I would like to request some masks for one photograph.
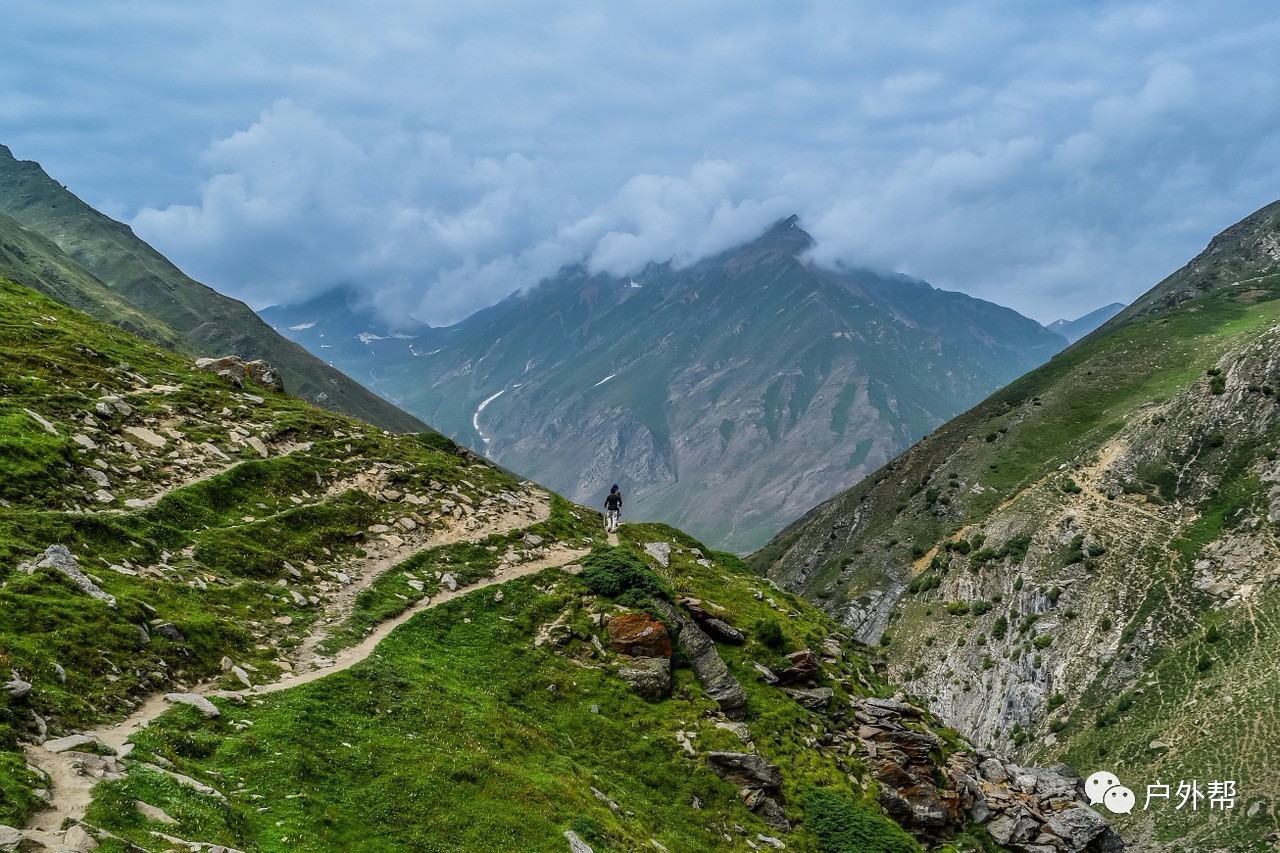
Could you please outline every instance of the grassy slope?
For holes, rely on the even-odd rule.
[[[228,298],[190,278],[124,225],[96,211],[44,173],[36,162],[15,160],[7,149],[0,145],[0,212],[58,246],[61,252],[46,259],[28,251],[49,247],[32,243],[16,251],[27,256],[14,263],[15,247],[0,248],[0,274],[41,290],[95,316],[184,351],[204,355],[236,354],[246,359],[266,359],[282,371],[291,392],[395,431],[421,431],[426,425],[377,396],[275,332],[241,302]],[[88,278],[97,280],[115,293],[115,298],[104,298]],[[0,221],[0,241],[11,231]],[[138,312],[152,320],[139,323]]]
[[[390,524],[407,509],[384,497],[387,488],[433,495],[432,483],[462,492],[481,508],[486,497],[523,489],[517,480],[431,436],[394,436],[284,395],[247,396],[190,367],[189,361],[66,308],[27,288],[0,280],[0,498],[0,664],[35,684],[29,701],[0,692],[0,823],[20,825],[39,804],[30,791],[39,785],[16,748],[34,709],[56,736],[122,716],[139,696],[218,677],[223,654],[250,669],[256,682],[270,679],[315,618],[315,608],[296,605],[280,588],[323,596],[334,588],[330,574],[374,554],[376,524]],[[358,667],[243,707],[225,704],[222,719],[206,723],[177,707],[140,736],[129,779],[100,788],[88,820],[152,849],[167,848],[150,830],[232,843],[243,849],[564,849],[563,829],[572,827],[602,850],[631,850],[655,837],[674,850],[740,848],[738,828],[773,833],[741,804],[737,791],[680,750],[675,732],[690,731],[699,751],[740,745],[706,718],[713,705],[684,666],[676,670],[676,695],[660,705],[641,703],[593,654],[591,609],[617,612],[616,604],[586,596],[582,580],[555,570],[506,584],[502,603],[486,589],[415,617]],[[825,827],[860,826],[882,851],[912,851],[919,847],[879,811],[859,761],[816,746],[824,722],[754,676],[751,661],[778,664],[779,650],[754,643],[722,650],[749,695],[751,730],[762,752],[785,768],[784,796],[791,818]],[[676,546],[666,584],[721,602],[744,630],[766,617],[782,622],[788,648],[817,645],[836,628],[823,613],[764,585],[735,557],[715,553],[710,567],[698,564],[697,544],[670,528],[633,526],[624,529],[625,551],[638,556],[640,542],[662,539]],[[436,591],[432,570],[448,568],[463,581],[488,574],[508,536],[422,551],[403,564]],[[413,591],[396,570],[364,593],[334,645],[344,645],[408,603]],[[90,600],[57,574],[14,569],[52,543],[66,544],[120,607]],[[550,543],[582,544],[598,536],[596,515],[556,499],[550,518],[531,529]],[[220,808],[137,767],[135,760],[154,755],[229,791],[231,804]],[[826,669],[837,694],[890,692],[855,648]],[[117,496],[103,511],[88,511],[91,465],[106,473]],[[575,633],[565,646],[534,648],[538,628],[562,616]],[[125,427],[145,425],[170,439],[163,450],[124,445]],[[181,821],[175,828],[146,823],[132,807],[134,797],[160,805]],[[218,465],[178,465],[208,442],[232,458]],[[104,394],[129,403],[132,413],[87,417]],[[789,850],[820,850],[819,838],[801,826],[787,838]],[[125,497],[148,497],[166,488],[166,495],[150,506],[115,512]],[[175,624],[185,639],[166,640],[153,630],[161,620]],[[236,432],[263,439],[271,455],[261,459]],[[428,529],[443,523],[432,507],[418,507]],[[622,806],[617,812],[591,793],[593,785]],[[40,413],[58,431],[50,434],[24,408]],[[341,487],[380,474],[374,488]],[[98,448],[85,450],[74,435],[92,437]],[[292,580],[284,561],[302,569],[303,578]]]
[[[314,618],[309,608],[296,606],[275,587],[287,560],[318,567],[298,588],[313,591],[324,581],[321,571],[366,553],[365,529],[375,523],[391,523],[405,512],[355,489],[327,498],[312,494],[376,465],[394,465],[399,488],[424,490],[432,480],[470,492],[519,487],[514,478],[486,465],[464,464],[448,441],[430,436],[397,437],[291,397],[264,392],[261,403],[232,390],[214,377],[193,370],[187,360],[74,312],[31,290],[0,280],[0,603],[0,670],[16,670],[37,686],[30,707],[48,718],[54,731],[81,728],[107,716],[121,715],[138,692],[212,675],[225,654],[272,674],[281,650]],[[167,495],[152,507],[126,512],[85,512],[98,485],[86,473],[91,465],[110,477],[115,506],[162,491],[181,470],[167,454],[180,447],[184,457],[206,442],[217,444],[239,466]],[[16,573],[15,566],[52,544],[64,544],[121,604],[115,611],[85,596],[58,575]],[[8,707],[8,693],[0,693],[0,747],[12,749],[18,727],[27,721],[27,707]],[[133,408],[130,417],[99,418],[97,428],[84,422],[96,399],[113,391]],[[31,805],[7,780],[0,788],[0,822],[15,822]],[[168,437],[166,450],[154,452],[122,431],[128,425],[147,425]],[[188,640],[177,644],[156,635],[144,643],[137,626],[153,626],[157,620],[173,622]],[[236,439],[236,427],[273,448],[267,460]],[[23,410],[30,409],[50,421],[59,434],[51,435]],[[91,435],[99,448],[91,452],[72,440],[77,433]],[[133,568],[137,577],[107,570],[109,563]],[[312,447],[281,457],[281,449],[308,442]],[[0,762],[20,768],[13,753],[0,753]],[[66,667],[66,683],[54,677],[53,663]],[[140,449],[136,459],[123,439]]]
[[[714,707],[686,669],[677,669],[674,696],[652,705],[635,697],[611,671],[617,659],[601,660],[586,638],[606,635],[589,614],[619,608],[589,594],[581,579],[550,569],[534,578],[504,583],[501,603],[488,589],[421,614],[382,645],[376,657],[348,672],[270,698],[253,709],[228,707],[215,723],[184,712],[171,713],[139,739],[137,756],[160,756],[186,772],[233,790],[229,810],[211,810],[207,800],[145,773],[108,786],[89,818],[138,841],[153,827],[131,808],[135,797],[160,805],[182,822],[171,831],[263,850],[328,849],[464,851],[481,849],[564,850],[563,830],[574,828],[599,851],[639,850],[655,839],[671,850],[743,849],[742,834],[777,834],[743,808],[736,789],[708,772],[700,755],[708,749],[740,750],[739,740],[706,720]],[[720,648],[750,697],[749,725],[761,753],[785,769],[784,796],[793,819],[819,820],[821,805],[806,815],[801,805],[811,786],[823,787],[870,822],[882,843],[862,850],[917,850],[914,843],[868,803],[857,763],[813,748],[815,716],[753,676],[751,661],[775,663],[779,653],[754,642],[740,649]],[[624,526],[624,545],[638,556],[640,541],[675,541],[677,550],[664,578],[679,590],[721,602],[743,628],[779,612],[753,595],[760,583],[738,559],[718,553],[709,569],[695,563],[697,544],[667,527]],[[773,593],[790,618],[783,621],[790,648],[816,645],[835,628],[821,613],[788,595]],[[853,654],[835,686],[839,692],[884,688],[861,657]],[[576,636],[564,647],[533,645],[538,628],[559,619],[572,626]],[[787,838],[788,850],[823,850],[813,833],[799,825]],[[685,755],[676,738],[688,731],[699,756]],[[592,793],[593,786],[620,806],[616,811]]]

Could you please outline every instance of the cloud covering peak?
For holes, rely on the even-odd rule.
[[[793,211],[815,239],[814,260],[897,270],[1014,307],[1042,320],[1079,314],[1119,297],[1130,299],[1196,252],[1214,232],[1280,195],[1280,67],[1269,60],[1280,31],[1280,13],[1270,4],[1059,3],[1029,6],[991,0],[872,6],[818,1],[792,6],[719,2],[600,8],[597,4],[311,4],[307,15],[233,0],[204,10],[143,2],[111,10],[72,1],[83,15],[29,5],[9,11],[13,49],[0,63],[0,116],[16,155],[37,159],[87,200],[121,218],[195,276],[256,306],[298,300],[342,284],[363,292],[390,318],[413,313],[433,324],[452,322],[575,261],[622,275],[654,260],[684,264],[746,240]]]

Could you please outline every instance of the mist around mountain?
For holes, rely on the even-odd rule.
[[[1069,343],[1074,343],[1082,338],[1122,311],[1126,307],[1124,303],[1115,302],[1102,307],[1073,320],[1061,319],[1046,325],[1046,329],[1067,339]]]
[[[263,311],[274,327],[458,441],[581,502],[598,505],[612,483],[620,483],[627,498],[624,517],[662,520],[729,550],[748,552],[807,509],[874,470],[950,417],[1045,360],[1066,345],[1065,339],[1006,308],[898,275],[819,269],[803,259],[812,241],[792,216],[750,243],[681,270],[662,263],[621,279],[575,266],[450,328],[390,328],[343,293],[330,294],[304,305]]]
[[[243,303],[224,296],[189,277],[131,231],[130,227],[93,209],[47,174],[37,162],[16,160],[8,148],[0,144],[0,275],[34,288],[105,321],[190,355],[215,356],[232,355],[269,361],[283,374],[287,387],[315,403],[359,417],[394,431],[422,431],[426,426],[272,330]]]
[[[1153,850],[1268,850],[1276,836],[1280,772],[1275,707],[1280,700],[1280,462],[1280,201],[1256,212],[1214,238],[1207,249],[1084,340],[939,429],[852,489],[813,509],[751,558],[753,565],[781,584],[816,601],[863,641],[882,646],[891,672],[915,694],[977,741],[1039,763],[1064,760],[1084,773],[1109,770],[1140,795],[1156,784],[1156,804],[1117,819],[1123,835]],[[1158,798],[1161,784],[1223,790],[1228,780],[1239,797],[1184,809]]]

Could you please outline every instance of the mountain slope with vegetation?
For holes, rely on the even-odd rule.
[[[1280,487],[1280,207],[1277,202],[1222,233],[1202,253],[1092,335],[939,429],[855,488],[815,509],[751,558],[754,565],[780,583],[819,602],[862,640],[883,646],[893,675],[907,681],[910,691],[979,742],[1036,761],[1064,760],[1084,770],[1113,770],[1140,795],[1150,783],[1233,781],[1240,795],[1228,813],[1157,806],[1120,820],[1131,834],[1158,850],[1263,850],[1280,827],[1274,808],[1280,765],[1272,708],[1280,698],[1275,662],[1280,659]]]
[[[371,330],[357,338],[341,318],[351,307],[330,297],[296,308],[265,311],[272,323],[455,439],[582,502],[599,503],[613,482],[620,482],[627,496],[626,516],[670,522],[728,550],[750,551],[794,517],[882,464],[949,417],[1054,354],[1066,341],[1013,311],[901,276],[820,270],[803,259],[812,241],[792,216],[753,241],[684,269],[661,263],[623,279],[577,266],[446,329]]]
[[[187,359],[67,308],[28,288],[0,280],[0,661],[9,676],[0,698],[0,842],[106,852],[174,849],[307,850],[749,850],[847,851],[984,850],[1119,850],[1120,841],[1081,799],[1079,778],[1066,768],[1021,768],[971,746],[930,714],[896,699],[871,657],[821,611],[763,581],[741,562],[661,525],[625,525],[617,542],[605,543],[597,515],[502,471],[438,435],[397,436],[266,387],[237,387]]]
[[[288,388],[311,401],[396,431],[422,431],[426,426],[272,330],[245,305],[191,279],[124,225],[91,208],[43,171],[37,162],[17,160],[6,146],[0,145],[0,273],[106,321],[188,354],[270,360],[283,374]]]

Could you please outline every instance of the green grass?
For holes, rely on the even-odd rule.
[[[181,822],[170,832],[248,849],[481,850],[562,851],[564,829],[579,831],[599,853],[642,849],[654,838],[672,850],[732,849],[715,827],[739,824],[754,833],[777,834],[744,809],[736,791],[679,748],[676,731],[692,731],[698,750],[742,748],[736,737],[701,721],[714,706],[687,669],[677,668],[672,698],[652,705],[633,695],[588,641],[592,634],[609,641],[591,613],[618,611],[610,596],[591,593],[593,578],[656,574],[677,594],[693,594],[726,607],[729,621],[744,629],[785,609],[786,637],[798,646],[817,644],[836,628],[824,615],[790,595],[767,588],[757,600],[758,579],[733,555],[712,553],[679,532],[657,525],[623,525],[620,548],[598,550],[581,579],[553,570],[504,584],[501,603],[486,589],[422,612],[391,635],[367,661],[345,672],[267,698],[259,708],[224,705],[222,718],[210,722],[187,709],[175,709],[136,737],[134,758],[161,757],[229,794],[230,809],[212,808],[207,800],[143,772],[104,787],[88,819],[141,844],[150,828],[133,809],[134,798],[162,807]],[[808,825],[823,809],[812,810],[806,793],[818,787],[852,808],[862,828],[892,851],[920,849],[875,807],[866,787],[849,782],[861,765],[810,748],[812,714],[754,676],[753,662],[776,662],[778,651],[753,639],[743,646],[719,649],[748,694],[748,723],[762,753],[785,769],[781,797],[796,823],[788,850],[832,851]],[[831,685],[843,696],[847,684],[861,682],[886,692],[868,663],[851,648]],[[640,543],[657,539],[674,543],[671,565],[664,570],[641,555]],[[539,627],[557,620],[571,628],[567,645],[533,645]],[[593,786],[622,807],[616,813],[591,793]]]

